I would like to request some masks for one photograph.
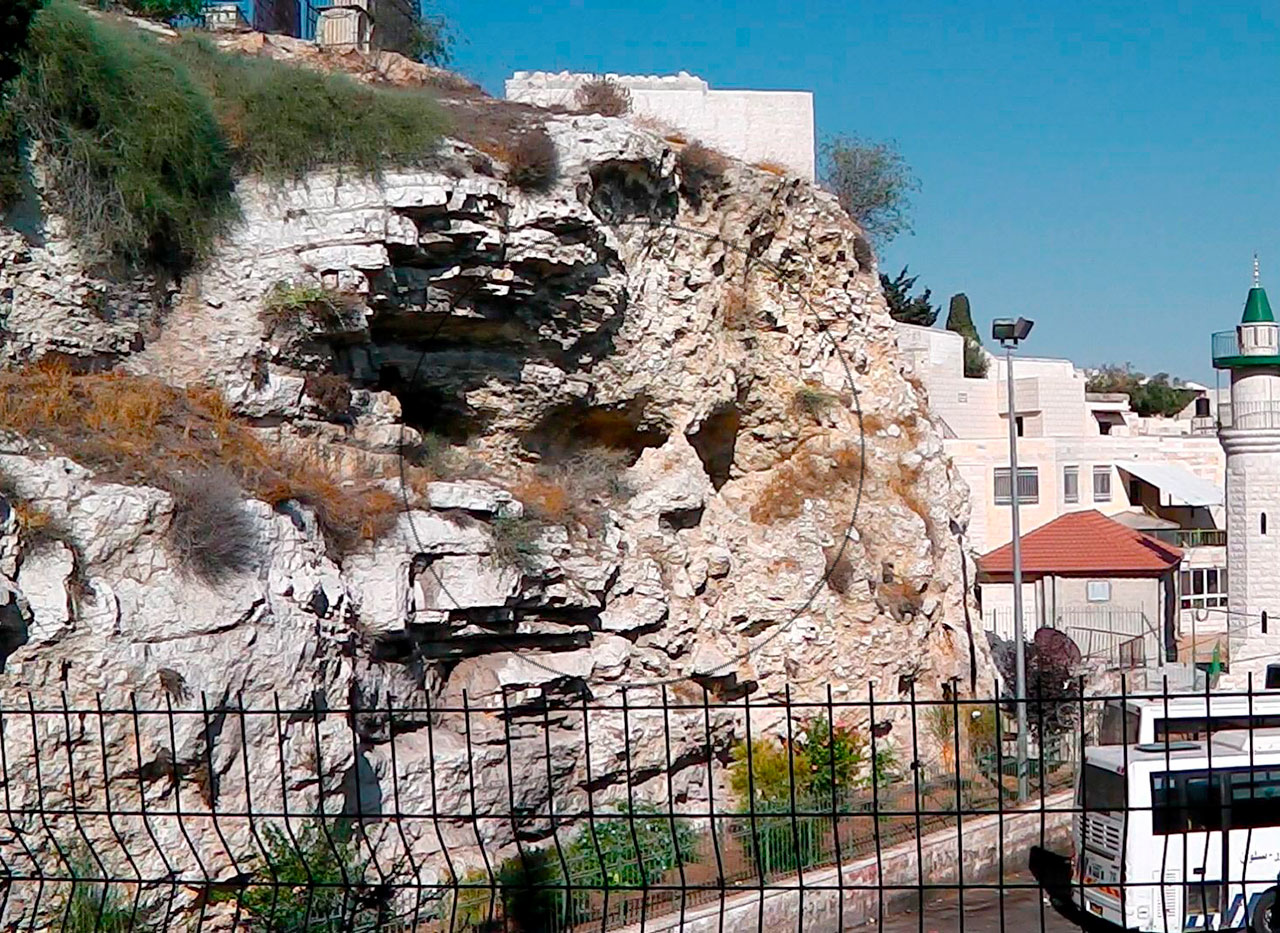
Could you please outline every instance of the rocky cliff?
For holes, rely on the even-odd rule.
[[[558,791],[547,790],[551,764],[514,769],[523,805],[535,812],[557,793],[614,787],[628,769],[691,800],[707,796],[697,743],[725,750],[739,737],[723,712],[703,723],[702,698],[794,696],[886,699],[986,681],[986,651],[970,639],[963,581],[967,493],[945,457],[919,385],[903,375],[869,247],[833,198],[802,181],[730,161],[711,177],[694,178],[678,144],[624,119],[543,113],[560,168],[544,191],[516,186],[503,159],[449,140],[433,167],[366,178],[330,171],[293,183],[240,182],[241,220],[210,259],[180,281],[109,279],[83,262],[52,214],[37,227],[0,230],[1,353],[12,370],[0,398],[4,495],[0,558],[5,598],[0,699],[8,709],[67,701],[77,710],[186,709],[187,718],[111,715],[6,726],[6,789],[68,803],[78,768],[133,775],[150,807],[235,808],[254,781],[348,812],[397,795],[399,808],[469,813],[468,789],[503,813],[522,717],[542,723],[541,699],[652,702],[666,692],[693,702],[673,715],[674,750],[653,746],[658,712],[632,717],[624,762],[622,719],[603,716],[588,762],[578,721],[550,724]],[[447,842],[474,865],[476,840],[506,852],[513,825],[500,820],[435,835],[422,826],[398,843],[428,864]],[[193,501],[214,509],[217,526],[241,546],[212,567],[189,554]],[[404,714],[393,761],[385,718],[342,710],[509,708],[474,724],[436,712],[431,746],[412,737],[431,713]],[[313,707],[316,716],[269,717],[242,736],[209,728],[210,710],[277,708]],[[312,463],[332,488],[302,496],[256,479]],[[145,820],[89,828],[116,855],[145,844]],[[216,877],[249,831],[241,825],[219,846],[208,828],[194,847]],[[343,539],[332,530],[334,501],[380,513]],[[101,409],[121,393],[168,400],[147,415]],[[34,754],[58,744],[102,748],[99,766],[64,757]],[[128,439],[138,417],[164,451]],[[240,494],[200,497],[230,473]],[[193,454],[181,446],[203,431],[212,439]],[[57,419],[57,405],[75,403],[75,424]],[[332,726],[355,740],[320,741]]]

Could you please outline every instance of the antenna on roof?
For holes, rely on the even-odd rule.
[[[1253,256],[1253,287],[1256,288],[1260,287],[1260,278],[1258,254],[1255,252]]]

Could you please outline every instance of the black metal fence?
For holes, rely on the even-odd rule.
[[[6,929],[526,931],[841,929],[863,923],[901,930],[1071,928],[1100,912],[1090,890],[1147,898],[1174,875],[1112,878],[1085,857],[1083,885],[1071,886],[1071,862],[1073,818],[1084,832],[1128,838],[1110,810],[1151,811],[1159,827],[1182,801],[1106,800],[1108,811],[1091,808],[1091,768],[1073,793],[1085,747],[1123,739],[1162,743],[1167,761],[1193,754],[1190,745],[1211,729],[1225,731],[1280,724],[1280,695],[1252,691],[1136,696],[1122,678],[1108,696],[1088,696],[1079,680],[1027,700],[1030,759],[1017,762],[1011,700],[965,697],[950,688],[932,696],[905,680],[887,697],[876,688],[805,695],[730,695],[685,685],[630,689],[603,696],[522,690],[411,705],[252,704],[191,697],[174,684],[157,704],[0,696],[0,921]],[[1229,913],[1233,889],[1260,903],[1256,884],[1224,863],[1178,873],[1178,910],[1155,912],[1178,926]],[[1113,745],[1110,754],[1153,758],[1151,746]],[[1275,755],[1277,825],[1280,821],[1280,750]],[[1019,800],[1019,770],[1027,776],[1028,797]],[[1038,878],[1026,873],[1034,848]]]

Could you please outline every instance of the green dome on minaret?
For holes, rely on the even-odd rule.
[[[1241,322],[1234,330],[1215,333],[1212,338],[1212,359],[1214,368],[1232,370],[1263,367],[1273,369],[1280,368],[1280,346],[1277,346],[1278,326],[1267,295],[1260,282],[1258,257],[1256,253],[1253,258],[1253,281],[1246,300]]]
[[[1257,254],[1254,258],[1254,274],[1253,285],[1248,294],[1242,319],[1242,323],[1274,323],[1275,321],[1265,290],[1261,287]]]

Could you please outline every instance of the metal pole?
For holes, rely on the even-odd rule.
[[[1010,469],[1012,533],[1013,595],[1015,655],[1015,694],[1017,726],[1018,801],[1026,801],[1028,794],[1027,767],[1028,763],[1025,650],[1023,615],[1018,476],[1016,411],[1012,368],[1013,354],[1013,343],[1006,343],[1006,373]]]

